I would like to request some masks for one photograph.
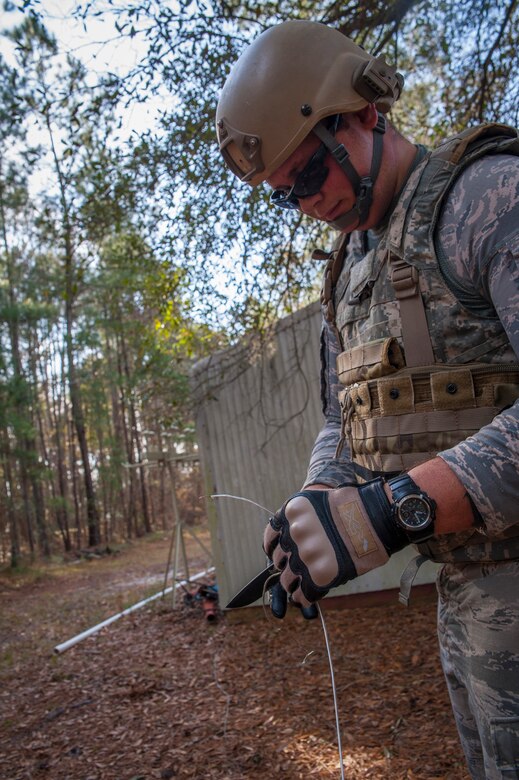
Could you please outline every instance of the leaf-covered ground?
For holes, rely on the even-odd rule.
[[[216,622],[207,622],[200,606],[158,601],[126,617],[60,655],[53,654],[53,646],[162,587],[160,577],[165,570],[168,548],[167,539],[142,540],[116,556],[44,571],[35,580],[0,576],[0,777],[11,780],[150,780],[157,778],[194,778],[201,780],[340,778],[332,694],[322,629],[318,621],[305,622],[294,612],[281,624],[264,617],[262,610],[245,610],[238,621],[221,615]],[[332,649],[339,704],[345,773],[349,780],[360,778],[468,780],[437,656],[434,601],[426,601],[406,609],[397,605],[324,611]],[[160,580],[150,587],[150,576]]]

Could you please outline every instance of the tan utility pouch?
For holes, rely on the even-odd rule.
[[[351,350],[339,354],[337,358],[337,369],[339,381],[346,386],[364,380],[373,379],[391,374],[403,368],[405,363],[401,348],[396,338],[385,338],[362,345]]]

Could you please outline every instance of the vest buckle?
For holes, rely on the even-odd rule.
[[[399,299],[412,297],[418,293],[418,280],[419,276],[416,268],[402,261],[392,262],[391,281],[397,298]]]

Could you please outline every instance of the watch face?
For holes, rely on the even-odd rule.
[[[420,497],[411,495],[401,500],[398,510],[398,518],[403,525],[410,530],[418,530],[427,526],[431,519],[431,510],[429,504]]]

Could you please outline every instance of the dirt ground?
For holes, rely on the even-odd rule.
[[[201,605],[158,600],[116,622],[62,654],[53,653],[54,646],[162,588],[170,540],[156,536],[130,544],[119,553],[80,563],[57,564],[15,576],[0,571],[0,779],[7,780],[144,780],[175,778],[206,780],[340,778],[333,700],[322,628],[319,621],[303,621],[294,609],[282,624],[265,617],[261,609],[240,611],[238,620],[221,614],[215,622],[206,621]],[[468,780],[438,660],[435,630],[435,603],[431,600],[406,608],[397,605],[324,611],[334,662],[346,779],[383,778],[389,780]],[[189,556],[193,572],[205,569],[207,562],[200,548],[191,544]]]

